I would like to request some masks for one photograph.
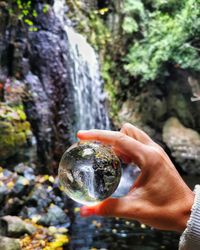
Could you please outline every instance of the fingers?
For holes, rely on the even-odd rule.
[[[134,210],[130,208],[131,203],[128,199],[128,197],[124,197],[120,198],[110,198],[94,206],[85,206],[81,207],[80,213],[82,217],[87,217],[95,215],[101,216],[116,217],[129,218],[129,217],[133,218],[133,214]]]
[[[134,163],[141,167],[145,166],[145,159],[148,158],[148,149],[145,145],[138,141],[120,132],[109,131],[103,130],[89,130],[87,131],[79,131],[77,135],[79,139],[84,140],[93,140],[100,141],[106,144],[108,144],[112,146],[118,150],[126,157],[130,159],[131,158]]]
[[[130,156],[125,155],[119,150],[113,147],[113,149],[118,157],[125,163],[127,164],[132,162],[132,158],[131,160]]]
[[[126,135],[131,137],[141,142],[141,143],[148,144],[153,142],[151,138],[144,132],[138,128],[129,123],[125,123],[122,127],[120,131],[122,133],[126,134]]]

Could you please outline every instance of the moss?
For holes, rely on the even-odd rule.
[[[10,157],[19,152],[21,147],[26,145],[27,139],[31,134],[30,125],[28,121],[26,121],[26,116],[21,105],[12,108],[8,106],[4,103],[0,103],[0,150],[1,154],[0,159],[6,159]]]
[[[12,124],[6,121],[0,121],[0,134],[1,136],[4,135],[12,133],[14,133],[14,129],[12,125],[10,125]]]
[[[0,122],[0,146],[1,158],[3,159],[8,157],[14,154],[15,153],[15,149],[14,134],[14,130],[12,126],[8,123],[4,122]]]
[[[17,112],[19,116],[21,121],[25,121],[26,119],[26,114],[23,112],[25,111],[23,111],[19,109],[18,108]]]
[[[24,146],[22,145],[26,144],[26,134],[23,132],[19,132],[21,133],[16,133],[14,137],[14,141],[16,146]]]
[[[24,133],[25,132],[31,131],[30,130],[30,123],[26,121],[23,123],[22,124]]]
[[[6,150],[4,149],[8,147],[13,147],[14,145],[14,139],[13,134],[11,134],[5,133],[5,134],[0,136],[0,146],[2,149],[2,151]]]

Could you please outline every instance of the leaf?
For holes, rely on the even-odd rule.
[[[122,26],[124,31],[127,33],[131,34],[132,33],[138,31],[138,25],[136,21],[131,17],[125,17],[124,21]]]

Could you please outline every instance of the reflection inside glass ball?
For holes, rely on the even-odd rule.
[[[121,165],[119,159],[110,147],[96,142],[85,141],[81,141],[71,146],[63,155],[59,165],[59,169],[58,173],[60,182],[64,189],[67,195],[74,200],[80,203],[89,205],[97,203],[107,198],[112,195],[117,188],[120,180],[121,174]]]

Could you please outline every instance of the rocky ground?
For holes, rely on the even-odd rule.
[[[70,225],[70,220],[68,215],[69,211],[65,208],[67,199],[59,187],[58,183],[58,179],[48,175],[40,175],[36,176],[32,167],[27,166],[21,163],[15,167],[12,171],[2,168],[0,168],[0,243],[0,249],[3,250],[33,249],[35,250],[44,249],[46,250],[57,249],[61,250],[69,241],[67,233]],[[74,210],[78,211],[78,208]]]

